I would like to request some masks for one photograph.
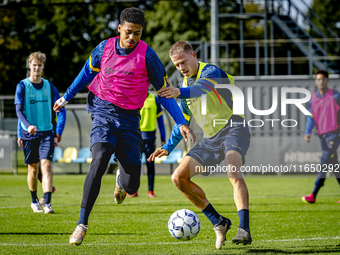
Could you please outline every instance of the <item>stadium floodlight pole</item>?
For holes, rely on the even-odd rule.
[[[215,65],[217,65],[218,49],[217,41],[219,40],[219,25],[218,6],[218,1],[216,0],[211,0],[211,60],[210,62]]]

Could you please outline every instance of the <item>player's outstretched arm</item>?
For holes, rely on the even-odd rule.
[[[168,87],[166,87],[162,88],[159,92],[159,96],[164,97],[168,98],[167,99],[179,97],[181,94],[179,88],[175,88],[171,82],[167,79],[166,80]]]
[[[185,124],[179,127],[181,133],[186,143],[188,140],[188,135],[189,135],[193,144],[195,143],[196,139],[196,137],[194,133],[190,127],[186,124]]]
[[[157,150],[151,154],[149,158],[146,160],[149,162],[154,161],[156,157],[161,158],[163,156],[167,156],[169,154],[167,150],[163,149],[159,149]]]
[[[66,101],[64,97],[62,97],[58,99],[55,103],[53,107],[53,110],[56,112],[60,112],[60,109],[64,108],[65,106],[68,102],[69,101]]]

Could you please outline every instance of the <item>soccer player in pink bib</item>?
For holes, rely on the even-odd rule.
[[[317,133],[320,139],[322,151],[321,161],[320,164],[322,169],[332,169],[336,177],[339,184],[340,184],[340,172],[335,171],[335,165],[339,164],[337,153],[340,142],[340,93],[333,89],[328,88],[328,71],[320,70],[316,72],[315,83],[318,89],[312,96],[308,106],[312,116],[307,116],[304,140],[309,144],[312,130],[316,125],[317,129]],[[307,203],[316,203],[316,197],[320,189],[324,184],[327,171],[319,171],[316,178],[314,190],[310,195],[302,197],[302,200]],[[324,167],[328,164],[327,168]],[[339,201],[336,203],[340,203],[340,199]]]
[[[114,194],[115,203],[119,204],[123,202],[127,193],[131,195],[137,192],[140,184],[142,141],[140,127],[140,111],[147,97],[150,81],[157,91],[167,86],[165,78],[166,74],[164,67],[155,52],[147,44],[140,40],[144,21],[144,13],[137,8],[127,8],[122,11],[118,28],[120,36],[103,41],[94,49],[82,70],[63,96],[55,103],[54,110],[58,111],[82,89],[90,83],[86,109],[90,112],[93,123],[91,133],[91,149],[93,159],[84,183],[80,215],[77,226],[69,240],[70,244],[80,245],[84,239],[88,226],[88,219],[100,190],[101,179],[106,170],[110,157],[114,153],[119,166],[116,175],[116,186]],[[179,126],[182,134],[187,141],[189,135],[194,143],[195,137],[188,125],[179,107],[174,99],[159,98],[162,105],[171,115]]]

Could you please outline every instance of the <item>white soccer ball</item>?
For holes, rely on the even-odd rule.
[[[185,241],[190,240],[197,236],[200,230],[200,220],[198,216],[192,211],[187,209],[182,209],[173,213],[169,219],[168,224],[168,228],[170,233],[174,238]]]

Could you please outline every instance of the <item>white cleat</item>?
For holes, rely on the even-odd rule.
[[[45,204],[44,206],[44,210],[45,214],[55,213],[54,212],[54,211],[51,206],[51,204]]]
[[[216,225],[214,226],[214,230],[216,234],[216,249],[221,249],[224,244],[224,243],[226,240],[226,234],[230,228],[232,224],[230,220],[227,218],[223,217],[223,221],[218,225]]]
[[[34,212],[38,212],[39,213],[43,212],[43,211],[40,204],[38,200],[37,201],[36,203],[31,203],[31,207],[33,211]]]
[[[118,169],[116,173],[116,184],[114,194],[114,199],[117,205],[118,204],[124,203],[123,202],[127,194],[123,187],[118,184],[118,181],[120,177],[120,170]]]
[[[86,234],[86,232],[88,228],[88,226],[83,224],[79,224],[76,228],[72,235],[71,235],[69,239],[69,243],[72,245],[74,244],[78,246],[82,243],[84,238]]]

